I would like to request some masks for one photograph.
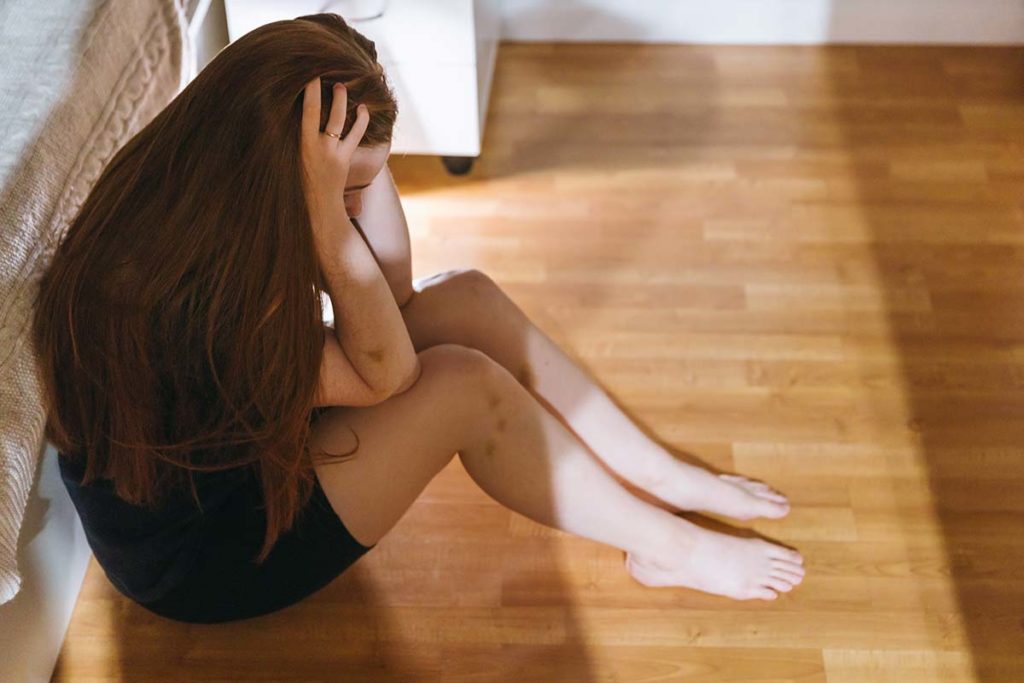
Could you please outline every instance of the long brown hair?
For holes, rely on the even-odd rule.
[[[353,125],[357,103],[367,104],[371,118],[361,146],[389,143],[398,108],[372,43],[334,14],[317,14],[263,25],[224,48],[173,101],[114,155],[71,224],[40,285],[32,326],[49,403],[46,436],[63,455],[85,459],[83,485],[100,478],[112,480],[117,496],[131,503],[155,509],[170,491],[187,483],[199,503],[192,471],[208,472],[246,466],[256,469],[264,494],[268,530],[256,562],[264,561],[280,535],[291,528],[313,492],[312,456],[332,460],[331,454],[311,453],[307,442],[324,341],[321,303],[324,290],[303,191],[300,140],[303,87],[309,80],[322,76],[322,131],[330,111],[332,82],[344,82],[349,93],[345,132]]]

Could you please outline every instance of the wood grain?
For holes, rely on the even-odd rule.
[[[753,523],[753,529],[799,547],[808,559],[809,575],[802,587],[773,604],[742,604],[684,590],[644,588],[624,574],[620,551],[548,529],[506,510],[477,489],[456,459],[377,549],[320,593],[285,611],[242,623],[199,628],[161,620],[119,596],[93,562],[62,650],[55,680],[552,681],[826,681],[830,682],[1024,681],[1024,172],[1024,53],[1017,49],[917,47],[706,47],[610,44],[504,44],[500,51],[483,155],[469,177],[448,177],[436,159],[397,156],[390,161],[411,225],[416,276],[469,266],[489,273],[547,333],[582,361],[644,428],[681,453],[775,483],[792,497],[795,509],[787,520]]]

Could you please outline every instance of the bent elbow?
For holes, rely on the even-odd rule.
[[[401,376],[401,380],[388,396],[398,395],[403,393],[413,386],[419,379],[422,373],[422,366],[420,361],[418,355],[414,355],[412,368]]]

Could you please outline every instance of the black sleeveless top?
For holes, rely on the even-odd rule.
[[[79,515],[89,544],[97,560],[113,584],[124,594],[142,603],[155,600],[183,581],[193,565],[204,538],[207,521],[234,492],[243,486],[254,484],[253,468],[249,466],[214,472],[193,472],[201,510],[190,489],[175,491],[156,512],[131,504],[118,497],[110,480],[98,479],[85,486],[80,485],[86,465],[83,458],[71,458],[59,452],[59,466],[63,482]]]
[[[119,499],[110,480],[96,480],[83,487],[84,460],[58,455],[62,479],[78,513],[93,553],[113,585],[123,594],[158,615],[189,623],[219,623],[261,615],[286,607],[320,590],[375,546],[365,546],[352,536],[333,508],[317,477],[309,503],[300,511],[293,528],[281,535],[264,562],[256,564],[266,533],[265,500],[255,464],[214,472],[193,472],[199,506],[189,487],[173,492],[155,512]],[[310,417],[313,422],[325,408],[315,408]]]

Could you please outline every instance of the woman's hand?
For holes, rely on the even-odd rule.
[[[340,135],[345,123],[347,107],[347,91],[343,84],[334,84],[332,108],[324,132],[319,131],[321,115],[321,78],[317,77],[306,84],[304,92],[301,137],[301,154],[304,177],[304,190],[318,252],[331,246],[330,226],[336,222],[345,222],[354,231],[344,206],[344,192],[352,157],[366,131],[369,120],[368,110],[362,103],[358,107],[355,121],[343,140]]]

